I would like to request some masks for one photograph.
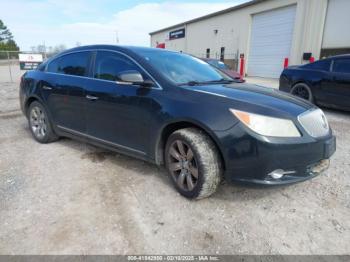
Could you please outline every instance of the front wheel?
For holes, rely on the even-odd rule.
[[[313,96],[310,88],[307,84],[303,83],[299,83],[295,85],[294,85],[292,89],[291,90],[291,94],[295,95],[296,96],[300,97],[311,102],[313,102]]]
[[[187,128],[178,130],[171,134],[167,142],[165,152],[165,159],[166,167],[178,192],[185,197],[193,199],[199,199],[207,197],[214,193],[219,186],[222,174],[222,165],[220,156],[215,145],[209,136],[199,129],[193,128]]]
[[[35,101],[30,104],[28,111],[28,117],[29,127],[32,134],[35,139],[36,140],[41,143],[47,143],[52,142],[58,139],[58,136],[55,134],[51,124],[50,120],[46,111],[42,104],[36,101]]]

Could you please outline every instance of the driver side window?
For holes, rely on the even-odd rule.
[[[112,81],[116,81],[120,80],[117,76],[126,71],[135,70],[139,72],[144,76],[142,70],[132,61],[128,58],[123,55],[114,52],[104,51],[98,51],[96,56],[94,72],[94,78],[108,80]]]

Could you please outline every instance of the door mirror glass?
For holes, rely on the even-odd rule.
[[[142,86],[147,87],[153,86],[153,82],[148,80],[144,80],[144,79],[141,73],[135,70],[127,70],[129,71],[124,71],[119,73],[117,83],[122,84],[129,84],[138,85]]]
[[[118,78],[123,82],[131,82],[129,83],[139,82],[139,83],[144,81],[143,76],[138,71],[134,70],[130,70],[121,72],[118,74]]]

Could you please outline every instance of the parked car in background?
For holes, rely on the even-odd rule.
[[[28,118],[29,128],[34,138],[41,143],[52,142],[63,136],[79,139],[112,150],[145,160],[160,165],[165,165],[178,192],[189,198],[204,198],[215,192],[223,177],[229,182],[237,181],[241,182],[268,185],[277,185],[298,182],[314,177],[326,169],[336,146],[335,138],[322,111],[312,104],[274,89],[239,83],[217,69],[192,56],[162,49],[100,45],[93,45],[67,50],[46,61],[35,70],[26,72],[20,82],[20,102],[23,113]]]
[[[319,60],[313,63],[297,66],[291,66],[282,71],[280,78],[279,90],[289,92],[292,94],[300,97],[316,104],[339,109],[350,110],[350,55],[341,55]]]
[[[217,59],[205,58],[200,58],[204,61],[215,67],[239,82],[245,82],[245,81],[238,72],[235,71],[231,69],[230,68],[228,65],[221,61]]]

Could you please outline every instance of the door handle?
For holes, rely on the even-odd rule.
[[[89,100],[93,101],[98,100],[98,97],[90,95],[86,95],[86,98]]]
[[[46,90],[51,90],[53,88],[45,85],[44,85],[41,87]]]

